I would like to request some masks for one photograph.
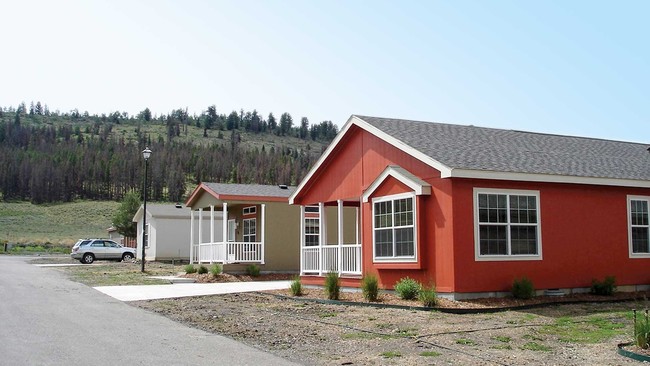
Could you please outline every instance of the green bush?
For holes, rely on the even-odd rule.
[[[595,279],[592,280],[591,292],[592,294],[608,296],[612,295],[616,289],[616,280],[614,276],[607,276],[603,281],[599,281]]]
[[[325,290],[329,300],[338,300],[340,293],[340,286],[339,277],[338,273],[334,272],[329,272],[325,279]]]
[[[514,298],[521,299],[530,299],[535,295],[535,291],[534,286],[531,280],[524,276],[520,278],[513,281],[512,289],[511,291]]]
[[[303,294],[303,287],[299,276],[296,276],[291,283],[290,288],[291,294],[294,296],[302,296]]]
[[[248,266],[247,265],[246,272],[247,274],[252,277],[258,277],[260,274],[260,268],[256,264],[252,264]]]
[[[417,298],[419,293],[421,289],[421,284],[417,281],[408,277],[405,277],[400,279],[394,287],[394,288],[397,293],[399,297],[405,300],[411,300]]]
[[[215,277],[219,276],[222,273],[223,269],[222,265],[218,263],[216,263],[212,265],[210,269],[211,274]]]
[[[644,318],[638,319],[635,318],[634,335],[634,342],[639,348],[646,349],[650,348],[650,322],[648,318],[647,311],[646,309],[646,314]]]
[[[184,269],[186,274],[192,274],[197,272],[197,270],[194,266],[193,264],[189,264],[184,267]]]
[[[200,265],[198,269],[198,274],[207,274],[208,272],[208,268],[204,265]]]
[[[420,291],[418,297],[419,299],[422,303],[424,307],[434,307],[437,303],[437,293],[435,285],[432,284],[431,286],[427,288],[423,287]]]
[[[361,279],[361,283],[362,291],[364,298],[368,301],[374,302],[378,300],[379,291],[379,287],[378,278],[375,276],[370,274],[365,276]]]

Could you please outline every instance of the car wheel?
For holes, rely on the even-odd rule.
[[[122,256],[122,261],[126,262],[128,261],[132,261],[134,258],[134,256],[130,253],[124,253]]]
[[[82,258],[81,262],[85,264],[91,264],[93,263],[95,258],[93,254],[91,253],[85,253]]]

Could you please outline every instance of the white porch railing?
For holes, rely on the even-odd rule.
[[[339,245],[314,246],[302,247],[302,265],[301,272],[304,274],[311,274],[315,273],[320,275],[330,272],[337,272],[340,274],[361,275],[361,244],[343,244],[339,249]],[[341,255],[340,265],[339,269],[339,255]]]
[[[214,243],[193,244],[193,263],[220,263],[224,264],[235,263],[264,263],[263,248],[263,242],[216,242]]]

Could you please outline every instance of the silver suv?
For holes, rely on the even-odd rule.
[[[81,239],[72,247],[71,257],[78,260],[82,263],[87,264],[93,263],[95,259],[101,259],[123,261],[132,261],[135,257],[135,248],[124,247],[121,245],[111,240],[101,239]]]

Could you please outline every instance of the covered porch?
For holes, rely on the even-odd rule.
[[[330,272],[335,272],[342,276],[362,276],[362,258],[360,222],[360,201],[352,200],[347,201],[338,200],[334,202],[320,202],[316,205],[300,206],[301,235],[300,252],[300,273],[304,276],[323,276]],[[333,218],[336,226],[331,229],[330,222]]]
[[[190,252],[190,263],[251,264],[265,264],[266,204],[253,205],[249,204],[222,202],[216,205],[210,205],[206,208],[200,208],[191,211]],[[205,215],[209,215],[209,224],[208,235],[205,235],[206,229],[205,227]],[[218,223],[215,219],[215,213],[221,211],[223,219]],[[216,229],[220,223],[221,230]]]

